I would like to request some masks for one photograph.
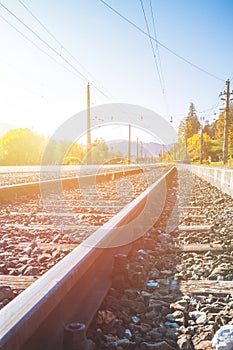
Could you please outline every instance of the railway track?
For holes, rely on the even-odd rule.
[[[192,192],[190,184],[190,173],[183,171],[176,172],[174,167],[158,180],[112,218],[107,217],[103,227],[98,222],[96,231],[10,303],[4,307],[0,313],[1,319],[1,344],[3,349],[76,349],[169,349],[190,349],[201,350],[219,348],[212,346],[214,335],[224,325],[230,327],[233,323],[233,286],[232,255],[233,237],[232,214],[233,200],[206,182],[194,176]],[[63,235],[57,236],[52,245],[56,250],[58,245],[65,247],[62,238],[66,234],[64,226]],[[73,245],[80,242],[80,237],[71,235]],[[100,192],[104,198],[107,189],[101,188]],[[103,213],[105,203],[101,203],[99,210]],[[66,245],[67,252],[75,247]],[[119,205],[113,195],[114,205]],[[46,246],[47,242],[41,242],[41,247]],[[27,241],[23,248],[28,249]],[[30,279],[34,276],[24,276]]]
[[[174,179],[168,196],[168,200],[160,219],[137,244],[135,248],[115,268],[113,282],[108,294],[97,313],[87,335],[97,344],[97,349],[159,349],[163,350],[180,349],[205,350],[216,349],[231,349],[233,345],[232,333],[233,323],[233,288],[232,261],[233,253],[232,198],[222,193],[208,183],[195,176],[193,180],[193,188],[190,192],[190,172],[180,171],[178,179]],[[179,224],[169,234],[166,230],[167,212],[171,211],[177,191],[179,195]],[[228,327],[221,342],[216,332],[224,326]]]
[[[141,169],[126,170],[108,174],[89,175],[79,179],[84,195],[77,186],[77,178],[62,179],[62,185],[66,196],[65,200],[75,212],[64,212],[64,202],[54,198],[54,194],[61,185],[61,181],[45,181],[43,184],[50,193],[49,202],[56,220],[55,224],[50,220],[51,213],[47,214],[43,208],[44,203],[39,196],[41,184],[33,183],[2,187],[0,193],[2,203],[1,210],[1,255],[2,259],[0,282],[3,287],[1,291],[2,302],[1,307],[5,306],[1,312],[1,342],[4,349],[21,349],[31,348],[35,349],[41,347],[37,332],[30,330],[34,319],[34,328],[38,329],[38,316],[29,308],[24,316],[15,311],[24,300],[43,305],[49,318],[53,307],[46,308],[46,300],[52,292],[48,290],[58,289],[61,294],[60,279],[65,279],[65,288],[62,282],[62,293],[64,298],[63,288],[73,289],[73,275],[78,274],[77,284],[84,283],[79,281],[90,263],[99,265],[99,280],[95,282],[100,289],[88,308],[80,311],[80,319],[85,320],[85,324],[89,323],[97,302],[101,299],[108,286],[108,276],[115,250],[122,249],[117,247],[128,242],[120,242],[115,234],[108,232],[122,223],[123,227],[117,230],[124,230],[124,222],[128,220],[129,212],[133,215],[134,205],[141,207],[147,196],[118,216],[111,218],[150,185],[160,176],[161,172],[158,168],[151,172],[147,172],[146,181]],[[110,262],[110,266],[104,267],[97,261],[103,259],[103,254]],[[84,291],[80,291],[78,296],[81,300],[80,309],[84,308],[82,300]],[[94,232],[96,233],[83,244],[76,246]],[[76,247],[79,251],[70,253],[66,259],[59,261]],[[112,249],[104,249],[109,243],[109,235]],[[31,285],[39,275],[43,275],[37,282]],[[7,302],[14,298],[14,294],[20,294],[6,306]],[[44,338],[46,333],[40,330],[40,337]],[[27,286],[31,286],[25,292],[21,293]],[[90,274],[96,274],[95,270],[91,269]],[[66,303],[72,300],[65,296]],[[63,302],[63,298],[59,297],[58,303]],[[20,324],[19,328],[14,322],[18,323],[20,318]],[[28,318],[25,327],[24,317]],[[127,192],[127,180],[130,188]],[[42,274],[52,267],[47,274]],[[115,187],[123,186],[124,190]],[[27,340],[32,337],[38,340]],[[72,312],[66,316],[72,317]],[[48,329],[46,334],[52,334]],[[43,344],[49,348],[50,344]],[[49,205],[46,201],[46,210]],[[30,318],[30,327],[27,325]],[[93,196],[92,186],[95,190]],[[91,285],[89,276],[87,280]],[[96,249],[97,243],[100,249]],[[100,274],[103,268],[104,274]],[[127,238],[130,242],[132,237]],[[46,277],[50,272],[50,277]],[[137,177],[135,182],[135,173]]]

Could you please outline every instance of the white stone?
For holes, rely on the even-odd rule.
[[[216,350],[233,350],[233,325],[224,325],[216,332],[212,341],[212,346],[216,348]]]

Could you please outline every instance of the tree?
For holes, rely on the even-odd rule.
[[[213,136],[212,138],[216,140],[218,145],[219,145],[219,150],[221,149],[222,152],[222,148],[224,137],[224,129],[225,115],[225,111],[223,111],[219,116],[217,120],[211,126],[213,130]],[[229,120],[228,137],[229,155],[233,156],[233,105],[230,105]]]
[[[188,138],[192,137],[194,134],[198,134],[198,132],[200,129],[200,123],[196,114],[194,103],[190,103],[190,106],[188,115],[185,121],[185,137]]]
[[[99,138],[95,139],[92,145],[91,153],[92,155],[92,163],[95,164],[103,164],[108,158],[108,148],[105,142],[102,138],[98,139]]]
[[[185,141],[185,122],[183,121],[181,121],[178,128],[178,142],[180,143],[184,143]]]
[[[86,148],[84,148],[76,143],[72,143],[69,147],[67,152],[63,160],[63,164],[82,164],[82,162],[86,154]]]
[[[20,128],[20,129],[9,130],[0,140],[0,165],[39,165],[41,161],[41,157],[45,147],[47,140],[44,136],[39,135],[31,130],[26,128],[24,129]]]

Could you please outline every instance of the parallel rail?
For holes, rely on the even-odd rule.
[[[0,348],[6,350],[30,350],[53,349],[60,350],[64,349],[63,345],[64,329],[65,325],[75,322],[83,324],[87,328],[105,296],[110,286],[112,269],[115,255],[121,253],[128,253],[134,240],[140,237],[154,224],[161,214],[166,198],[167,183],[175,170],[174,166],[137,198],[129,204],[118,214],[109,221],[35,282],[0,311]]]
[[[29,197],[31,195],[39,194],[43,191],[48,191],[52,188],[61,189],[73,188],[81,186],[90,185],[99,183],[115,179],[115,180],[120,178],[126,175],[132,175],[142,173],[144,169],[139,168],[133,169],[117,171],[109,173],[103,173],[92,175],[87,175],[74,177],[70,177],[59,179],[46,180],[37,182],[23,183],[11,185],[1,186],[0,189],[0,203],[7,203],[22,197],[23,196]]]

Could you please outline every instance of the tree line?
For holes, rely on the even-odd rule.
[[[87,153],[86,147],[75,142],[71,143],[66,141],[57,142],[49,137],[46,137],[35,132],[27,128],[20,128],[16,129],[10,130],[0,138],[0,165],[10,166],[11,165],[41,165],[42,160],[44,161],[43,154],[49,143],[49,151],[46,152],[46,164],[59,164],[68,165],[85,164]],[[92,162],[94,164],[102,164],[110,159],[121,157],[121,152],[110,152],[107,145],[103,139],[95,139],[91,146]]]
[[[210,122],[206,119],[202,118],[198,118],[195,108],[194,103],[191,103],[189,109],[188,115],[184,120],[180,122],[178,130],[178,143],[170,150],[169,154],[174,154],[175,159],[183,160],[187,158],[194,162],[200,161],[201,147],[201,141],[202,143],[202,154],[204,162],[216,162],[222,160],[224,135],[224,124],[225,112],[223,111],[216,120]],[[233,158],[233,105],[230,105],[229,122],[228,142],[229,146],[229,158]]]

